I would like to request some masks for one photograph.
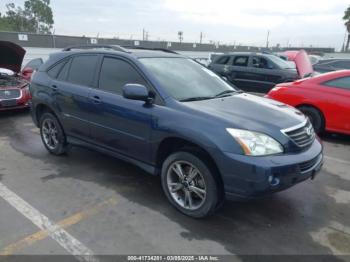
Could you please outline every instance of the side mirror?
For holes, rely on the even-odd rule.
[[[123,88],[123,97],[127,99],[134,100],[138,100],[142,101],[149,102],[150,98],[148,89],[144,86],[139,84],[126,84]]]

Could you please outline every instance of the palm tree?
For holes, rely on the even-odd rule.
[[[345,21],[345,25],[347,28],[348,34],[346,46],[345,45],[344,51],[348,52],[347,51],[349,50],[350,40],[350,5],[346,10],[344,14],[343,20]]]

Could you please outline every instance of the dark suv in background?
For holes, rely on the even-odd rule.
[[[88,147],[133,163],[152,174],[161,176],[162,186],[166,196],[175,207],[187,215],[194,217],[204,217],[216,210],[225,198],[229,199],[252,198],[283,190],[309,178],[313,178],[323,164],[322,146],[306,117],[297,110],[275,101],[242,93],[233,87],[207,68],[184,56],[167,52],[127,50],[117,47],[98,49],[91,47],[91,50],[78,50],[69,48],[62,52],[52,55],[49,59],[34,75],[30,88],[32,96],[32,112],[33,120],[40,129],[42,141],[49,152],[58,156],[66,152],[68,144]]]
[[[286,82],[292,82],[300,78],[300,77],[293,62],[289,62],[285,61],[279,57],[272,54],[257,53],[249,52],[235,52],[218,56],[209,66],[210,69],[222,76],[227,78],[228,80],[239,88],[245,91],[250,92],[266,93],[272,89],[276,84]]]

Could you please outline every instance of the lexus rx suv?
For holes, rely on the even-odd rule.
[[[160,176],[164,192],[171,204],[184,214],[197,218],[204,217],[214,212],[226,198],[231,200],[255,198],[286,189],[302,181],[315,177],[323,163],[322,145],[307,118],[299,111],[280,102],[243,93],[204,66],[184,56],[167,51],[135,50],[115,46],[107,48],[68,48],[51,56],[33,77],[30,89],[32,96],[31,109],[34,122],[39,127],[43,143],[48,151],[55,155],[65,154],[68,145],[88,147],[132,163],[151,174]]]

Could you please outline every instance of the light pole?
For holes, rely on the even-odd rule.
[[[270,30],[268,30],[267,34],[266,47],[267,48],[269,48],[269,40],[270,34]]]

